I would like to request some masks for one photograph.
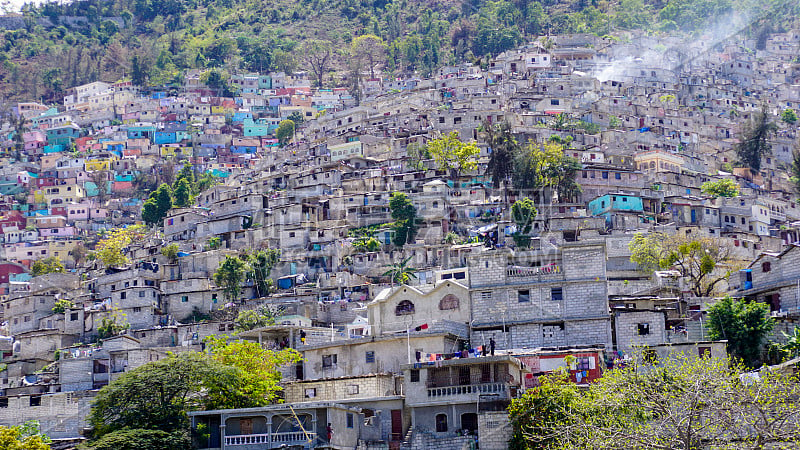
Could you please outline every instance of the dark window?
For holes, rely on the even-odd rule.
[[[620,180],[621,180],[621,173],[615,173],[615,179]]]
[[[765,262],[763,263],[762,264],[762,272],[769,272],[771,269],[771,263],[769,262]]]
[[[604,179],[608,179],[609,175],[609,172],[605,171],[603,171],[602,174],[602,178]]]
[[[638,335],[642,336],[647,335],[651,334],[650,333],[649,323],[641,323],[637,325],[638,331]]]
[[[408,300],[402,300],[396,307],[395,314],[399,316],[399,315],[403,315],[414,314],[415,310],[414,304]]]
[[[702,357],[710,357],[711,355],[711,347],[698,347],[699,356]]]
[[[419,382],[420,380],[420,371],[417,369],[415,369],[410,371],[410,382]]]
[[[530,300],[530,291],[528,290],[519,290],[518,293],[518,302],[529,302]]]
[[[448,426],[448,422],[447,424],[448,419],[446,414],[439,414],[435,416],[435,421],[436,431],[439,432],[447,432]]]
[[[374,351],[367,351],[365,355],[365,362],[368,363],[374,363],[375,361],[375,355]]]
[[[3,397],[5,398],[0,398],[0,408],[7,408],[8,406],[8,398]]]
[[[346,418],[346,424],[347,428],[353,428],[354,426],[354,415],[351,413],[347,413]]]
[[[323,368],[329,368],[334,366],[337,362],[337,356],[338,355],[335,354],[331,355],[324,355],[322,358],[322,364]]]
[[[459,308],[459,298],[452,294],[448,294],[440,300],[439,305],[439,310],[453,310]]]
[[[41,396],[32,396],[30,397],[29,398],[29,406],[34,407],[40,406],[41,404]]]
[[[71,313],[70,316],[70,320],[73,321],[77,321],[78,319],[78,313]]]
[[[559,287],[557,288],[551,288],[551,300],[555,301],[559,301],[563,300],[563,288]]]

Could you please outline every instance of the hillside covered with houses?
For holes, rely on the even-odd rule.
[[[210,430],[201,448],[250,450],[282,447],[456,449],[476,443],[483,449],[506,448],[511,434],[507,406],[557,367],[566,367],[571,381],[583,387],[644,352],[656,358],[673,353],[726,356],[726,340],[712,339],[706,323],[709,307],[726,295],[764,303],[775,323],[769,340],[783,345],[800,320],[800,236],[798,112],[800,105],[800,30],[770,34],[763,44],[736,37],[691,47],[681,38],[628,33],[621,38],[576,34],[541,37],[499,55],[482,67],[468,63],[438,68],[431,77],[385,77],[379,70],[362,80],[356,97],[349,88],[315,88],[313,73],[232,73],[226,98],[201,70],[185,71],[181,89],[142,89],[129,81],[74,85],[58,103],[18,102],[3,121],[0,169],[0,351],[0,425],[37,420],[45,434],[65,445],[83,440],[91,402],[101,388],[138,367],[176,353],[205,350],[207,336],[228,334],[272,349],[295,348],[304,360],[282,369],[282,403],[254,408],[191,411],[192,428]],[[745,161],[742,150],[762,121],[766,150]],[[655,254],[675,243],[679,258]],[[773,365],[766,351],[757,362]],[[699,269],[682,263],[698,259]],[[246,325],[253,314],[264,319]]]

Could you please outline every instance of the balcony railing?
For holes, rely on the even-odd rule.
[[[225,436],[225,445],[228,446],[244,445],[281,443],[293,443],[306,442],[307,440],[306,434],[301,431],[299,432],[289,432],[265,434],[255,434],[241,435]]]
[[[522,267],[514,266],[507,268],[507,278],[526,278],[547,279],[558,278],[562,273],[562,268],[558,265],[553,264],[548,266],[538,267]]]
[[[507,385],[504,383],[487,383],[483,384],[466,385],[430,388],[427,389],[428,397],[441,397],[459,395],[486,394],[504,394],[507,390]]]

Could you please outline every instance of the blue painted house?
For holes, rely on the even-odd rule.
[[[54,146],[55,145],[60,145],[66,147],[70,147],[72,142],[80,136],[80,128],[72,124],[50,128],[44,131],[46,132],[48,145]]]
[[[148,139],[152,141],[154,135],[156,131],[156,126],[130,126],[127,130],[127,135],[128,139]]]
[[[594,216],[604,216],[608,217],[611,213],[618,212],[639,213],[643,213],[643,203],[641,197],[619,193],[612,193],[600,196],[589,202],[588,207],[589,213]]]
[[[246,119],[243,121],[244,137],[261,137],[270,135],[272,130],[270,129],[270,125],[266,124],[267,123],[253,121],[252,119]]]

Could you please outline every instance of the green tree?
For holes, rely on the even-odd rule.
[[[774,327],[774,320],[769,315],[769,308],[767,304],[742,299],[736,300],[727,296],[710,307],[708,311],[708,318],[705,323],[708,329],[710,339],[718,340],[727,340],[728,353],[750,367],[757,367],[760,361],[760,352],[768,335]]]
[[[50,444],[51,440],[39,431],[39,423],[35,421],[29,421],[22,424],[10,427],[4,426],[0,426],[0,449],[7,450],[51,450]]]
[[[223,365],[236,368],[239,378],[235,390],[221,391],[210,391],[207,407],[216,408],[242,408],[262,406],[278,402],[281,389],[281,368],[300,362],[304,359],[296,350],[289,348],[278,351],[268,350],[258,343],[251,341],[233,341],[227,342],[227,336],[211,336],[205,339],[207,350],[212,360]]]
[[[399,192],[394,192],[391,196],[389,206],[392,218],[394,221],[393,227],[394,231],[393,244],[400,247],[413,240],[417,230],[416,225],[416,221],[417,217],[416,210],[411,200],[405,193]]]
[[[62,273],[66,271],[62,263],[57,257],[53,256],[41,260],[37,260],[32,264],[31,269],[31,276],[38,276],[51,273]]]
[[[56,314],[62,314],[66,311],[75,307],[75,304],[71,300],[67,299],[57,299],[54,306],[51,311]]]
[[[223,289],[223,293],[228,302],[238,300],[241,293],[241,283],[244,281],[248,265],[237,256],[227,256],[215,272],[213,278],[216,284]]]
[[[205,247],[209,250],[215,250],[220,248],[222,243],[221,239],[218,237],[213,237],[209,239]]]
[[[794,125],[797,121],[798,119],[796,114],[794,110],[790,108],[786,108],[782,113],[781,116],[781,120],[785,123],[790,125]]]
[[[746,126],[741,135],[740,142],[736,147],[737,155],[740,161],[748,167],[754,172],[760,171],[762,157],[770,155],[772,150],[768,140],[771,135],[777,130],[777,125],[770,120],[766,105],[758,112],[754,114],[750,123]]]
[[[144,202],[142,213],[143,220],[149,225],[160,224],[166,216],[167,212],[172,208],[173,204],[171,187],[166,183],[162,183],[157,190],[151,193],[147,201]]]
[[[417,276],[416,273],[417,269],[413,268],[408,265],[412,257],[408,257],[396,263],[384,266],[389,269],[381,275],[390,277],[392,284],[407,284],[412,278],[416,280]]]
[[[144,227],[141,225],[135,225],[122,228],[113,229],[106,238],[100,240],[96,246],[93,255],[107,267],[119,267],[128,264],[129,260],[125,254],[126,249],[133,241],[141,239],[144,235]]]
[[[414,170],[422,170],[424,167],[423,161],[431,159],[431,156],[426,146],[421,145],[416,143],[412,143],[408,145],[406,150],[410,168]]]
[[[80,243],[72,248],[68,253],[75,263],[76,266],[80,264],[83,260],[84,261],[88,254],[88,250],[84,244]]]
[[[569,413],[573,404],[579,404],[582,394],[579,387],[571,382],[564,366],[549,374],[539,377],[539,386],[529,390],[519,399],[513,400],[508,409],[514,432],[508,446],[509,450],[521,450],[554,448],[559,441],[554,435],[560,427],[568,427],[578,418]]]
[[[193,200],[192,193],[192,187],[189,181],[185,178],[181,178],[176,181],[175,185],[174,194],[174,206],[181,208],[190,206]]]
[[[184,352],[177,354],[172,354],[165,358],[145,364],[124,374],[100,390],[92,403],[92,409],[87,419],[93,428],[93,437],[98,439],[112,432],[129,429],[159,430],[166,433],[185,432],[189,424],[186,411],[204,406],[210,388],[219,389],[220,381],[224,379],[236,384],[237,370],[218,364],[212,364],[204,354],[192,352]]]
[[[269,306],[263,306],[258,308],[250,310],[241,310],[238,314],[235,323],[237,332],[248,331],[257,328],[274,325],[279,314],[279,312],[273,311]]]
[[[281,146],[285,145],[293,138],[295,130],[295,123],[291,120],[286,119],[280,122],[275,132],[275,136],[278,140]]]
[[[305,120],[303,114],[299,111],[294,111],[294,112],[290,114],[286,119],[290,120],[297,126],[301,125],[304,121]]]
[[[552,139],[543,144],[531,143],[519,152],[514,162],[514,172],[513,177],[515,188],[523,190],[537,190],[548,188],[555,190],[561,200],[571,199],[581,192],[580,186],[575,180],[577,172],[581,168],[580,163],[564,154],[565,146],[570,144],[571,140]]]
[[[131,59],[131,80],[134,85],[141,87],[145,87],[150,76],[150,69],[145,59],[139,55],[133,55]]]
[[[254,283],[257,297],[264,297],[269,293],[273,286],[273,280],[269,278],[273,267],[279,262],[281,253],[280,249],[273,249],[269,248],[257,252],[249,256],[249,271],[248,276]]]
[[[450,172],[452,179],[455,182],[463,171],[475,170],[477,167],[477,158],[480,152],[479,148],[473,143],[465,143],[460,140],[457,130],[449,134],[437,139],[430,141],[427,145],[427,149],[439,169]]]
[[[513,432],[510,449],[580,449],[599,448],[617,450],[641,449],[766,448],[792,448],[797,445],[800,432],[800,386],[792,376],[763,370],[759,379],[743,383],[739,376],[747,369],[724,358],[687,355],[678,353],[658,361],[656,366],[640,360],[625,368],[608,371],[586,389],[579,390],[558,375],[540,378],[542,386],[530,389],[519,399],[514,399],[509,409]]]
[[[177,262],[179,250],[177,243],[173,243],[161,248],[161,254],[171,263]]]
[[[196,184],[196,192],[198,193],[210,188],[217,184],[218,180],[212,173],[207,172],[197,179]]]
[[[80,447],[82,450],[188,450],[192,448],[190,436],[188,432],[184,430],[175,431],[170,433],[161,430],[134,428],[125,428],[105,434],[100,438]]]
[[[732,179],[720,179],[722,180],[710,181],[705,182],[701,187],[701,191],[705,194],[714,197],[735,197],[739,195],[738,185]]]
[[[662,233],[654,232],[649,234],[637,233],[629,244],[631,255],[631,261],[637,263],[640,270],[647,272],[658,270],[674,269],[680,272],[693,295],[697,297],[708,297],[714,293],[718,284],[728,279],[734,268],[735,264],[730,255],[730,251],[726,244],[717,239],[709,238],[688,238],[677,235],[671,236]]]
[[[312,39],[307,39],[301,44],[299,54],[301,59],[307,66],[316,79],[317,87],[322,88],[324,85],[324,78],[330,69],[335,53],[334,43],[328,40]]]
[[[176,182],[173,186],[173,190],[177,188],[177,183],[181,180],[186,180],[189,184],[189,185],[194,187],[196,181],[194,172],[193,167],[190,163],[184,163],[179,172],[176,178]],[[194,188],[191,192],[195,193]]]
[[[525,235],[529,234],[532,228],[533,224],[538,212],[533,201],[530,198],[526,197],[524,199],[518,200],[512,205],[511,212],[511,218],[517,224],[517,232]]]
[[[115,308],[109,317],[103,317],[100,322],[97,329],[98,333],[98,339],[102,340],[117,336],[130,329],[130,325],[127,321],[125,315]]]
[[[503,184],[505,196],[506,202],[508,198],[508,187],[509,179],[513,172],[513,165],[516,154],[519,152],[520,147],[511,132],[511,126],[507,121],[497,124],[492,124],[486,121],[482,124],[481,128],[485,136],[485,141],[491,150],[489,162],[487,166],[485,174],[491,177],[493,185],[497,187]]]
[[[786,339],[786,343],[781,347],[792,357],[800,357],[800,326],[795,326],[793,330],[792,334],[782,333],[785,339]]]
[[[370,71],[370,78],[375,78],[375,70],[378,65],[385,61],[386,45],[381,38],[371,34],[365,34],[354,39],[351,44],[351,55],[353,59],[357,64],[357,70],[360,72],[366,69]]]
[[[800,148],[794,148],[792,155],[792,163],[790,169],[791,177],[790,175],[790,180],[794,185],[796,192],[800,194]]]
[[[372,252],[376,252],[380,250],[381,244],[379,240],[374,237],[370,236],[360,236],[353,241],[353,247],[356,252],[361,253]]]

